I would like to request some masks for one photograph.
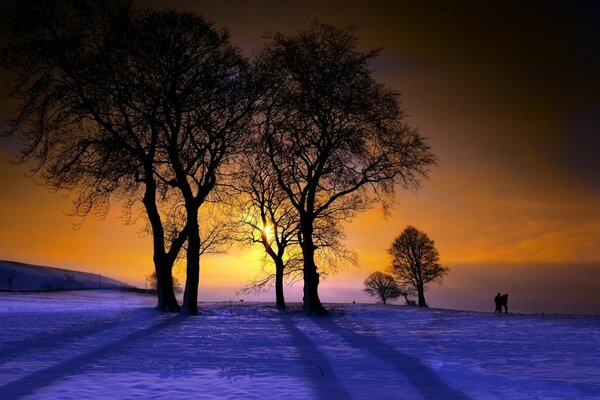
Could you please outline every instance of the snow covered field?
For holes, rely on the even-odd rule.
[[[266,303],[202,303],[200,317],[157,314],[153,309],[154,297],[132,293],[113,291],[80,291],[74,292],[20,294],[0,293],[0,398],[73,399],[98,398],[189,399],[205,398],[370,399],[600,399],[600,316],[576,316],[496,314],[374,305],[329,305],[330,315],[323,318],[305,318],[297,305],[282,313]]]
[[[108,277],[92,273],[66,269],[35,265],[11,261],[0,260],[0,291],[43,291],[66,290],[99,289],[97,288],[112,289],[130,287],[127,284]]]

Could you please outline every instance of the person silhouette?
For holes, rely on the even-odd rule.
[[[506,314],[508,309],[507,305],[508,299],[508,294],[506,293],[500,297],[500,304],[501,304],[499,312],[502,312],[502,305],[504,308]]]
[[[499,293],[495,296],[494,300],[495,304],[495,313],[501,313],[502,311],[502,306],[501,299],[502,297],[500,293]]]

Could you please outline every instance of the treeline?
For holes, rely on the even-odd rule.
[[[314,22],[305,30],[293,34],[275,33],[266,38],[262,50],[249,59],[231,41],[227,31],[219,29],[195,13],[170,10],[138,9],[131,2],[118,0],[52,0],[24,1],[2,13],[5,42],[0,52],[0,62],[11,78],[9,93],[18,103],[5,135],[20,135],[24,144],[18,161],[34,161],[34,171],[50,188],[70,191],[74,199],[73,216],[103,218],[113,200],[123,204],[128,222],[143,217],[152,236],[154,266],[157,278],[158,309],[177,312],[181,309],[174,295],[172,269],[177,258],[185,257],[186,266],[183,311],[196,314],[201,254],[225,250],[232,239],[260,243],[275,266],[275,273],[256,282],[255,288],[274,280],[278,306],[284,307],[283,277],[291,274],[304,281],[304,310],[308,315],[325,313],[318,294],[321,266],[332,259],[353,257],[342,244],[342,223],[374,205],[391,206],[396,188],[416,189],[435,159],[427,142],[403,120],[398,93],[375,80],[369,65],[379,51],[361,52],[353,27],[341,28]]]

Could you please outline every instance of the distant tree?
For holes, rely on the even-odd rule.
[[[358,50],[358,40],[351,27],[340,29],[330,25],[314,22],[310,28],[293,35],[274,34],[256,60],[257,70],[263,72],[264,89],[258,126],[267,159],[276,174],[278,183],[297,213],[299,224],[298,238],[303,257],[304,311],[308,314],[321,314],[325,312],[318,294],[320,275],[315,256],[319,246],[316,236],[316,228],[323,219],[336,224],[348,221],[360,212],[378,203],[388,206],[392,203],[395,186],[417,188],[421,179],[435,160],[430,148],[416,130],[403,123],[398,93],[375,81],[369,63],[378,55],[376,51],[364,53]]]
[[[395,281],[394,277],[388,274],[377,271],[369,275],[364,282],[365,287],[364,291],[369,294],[369,296],[373,297],[377,296],[383,304],[387,304],[388,301],[392,301],[403,295],[400,285]]]
[[[158,289],[158,281],[157,276],[155,271],[152,272],[152,273],[146,276],[147,283],[151,290],[157,291]],[[173,276],[173,289],[175,293],[182,293],[183,291],[181,284],[177,278]]]
[[[412,226],[407,226],[403,232],[395,239],[391,247],[388,251],[392,257],[391,272],[402,285],[405,285],[413,289],[417,292],[419,307],[427,307],[424,294],[425,289],[427,284],[434,281],[441,281],[443,275],[448,272],[448,268],[442,266],[439,262],[439,253],[435,247],[435,243],[423,232]]]

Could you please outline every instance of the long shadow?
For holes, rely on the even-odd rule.
[[[335,399],[351,399],[350,395],[344,387],[328,361],[318,348],[296,325],[291,316],[285,311],[281,311],[279,315],[282,324],[288,332],[294,345],[298,350],[301,361],[305,368],[305,374],[312,386],[315,398],[326,400]]]
[[[329,317],[321,320],[315,320],[318,326],[330,332],[343,338],[354,348],[368,351],[386,363],[392,366],[400,372],[425,399],[468,399],[470,398],[460,391],[447,385],[443,380],[438,377],[434,371],[422,363],[420,359],[416,357],[401,353],[392,346],[380,340],[375,336],[360,334],[340,325],[333,318]]]
[[[97,348],[93,350],[53,366],[34,372],[2,386],[0,386],[0,392],[4,398],[18,398],[32,394],[36,391],[53,383],[67,376],[70,376],[85,371],[86,367],[101,359],[106,358],[118,352],[128,344],[154,335],[160,331],[181,321],[185,316],[176,315],[164,321],[152,325],[146,328],[140,329],[120,339]]]
[[[53,351],[58,349],[71,342],[74,342],[95,334],[111,329],[116,326],[123,323],[123,319],[110,319],[105,321],[86,325],[74,324],[68,325],[59,329],[44,332],[25,338],[4,343],[0,347],[0,365],[1,365],[13,359],[21,357],[25,355],[33,353]]]

